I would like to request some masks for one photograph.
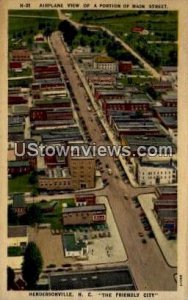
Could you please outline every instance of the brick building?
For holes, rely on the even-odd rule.
[[[125,74],[133,73],[132,72],[132,62],[130,61],[119,61],[119,72]]]
[[[9,161],[8,164],[8,174],[13,175],[13,176],[16,175],[20,175],[29,174],[31,172],[32,168],[30,164],[29,165],[29,161],[21,160],[19,161]]]
[[[77,225],[86,224],[86,225],[103,223],[106,222],[106,208],[105,204],[96,204],[98,205],[85,206],[81,206],[69,208],[63,208],[62,215],[63,224],[66,226],[67,225]]]
[[[95,205],[96,203],[96,195],[94,194],[76,194],[75,197],[76,206],[86,206]]]
[[[160,225],[162,230],[168,238],[169,237],[176,237],[177,231],[177,188],[175,187],[160,187],[162,188],[157,188],[156,193],[157,199],[153,199],[154,205],[154,213]]]
[[[31,59],[31,54],[29,50],[27,49],[15,49],[14,51],[13,49],[11,53],[12,61],[20,62],[21,60],[21,62],[24,61],[30,61]]]

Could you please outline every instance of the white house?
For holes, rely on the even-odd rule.
[[[63,242],[65,257],[78,257],[82,258],[87,257],[88,251],[88,247],[87,242],[80,241],[76,241],[75,234],[64,234],[63,237]]]

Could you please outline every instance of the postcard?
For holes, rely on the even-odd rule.
[[[0,2],[1,12],[1,38],[0,125],[1,155],[0,159],[1,185],[1,268],[0,299],[145,299],[185,299],[188,295],[187,283],[188,207],[188,180],[186,164],[187,160],[188,120],[187,92],[188,80],[188,6],[186,1],[124,1],[95,0],[85,1],[9,0]]]

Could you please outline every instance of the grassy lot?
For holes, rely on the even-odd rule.
[[[87,24],[92,24],[103,25],[107,27],[117,34],[123,35],[125,33],[130,33],[132,27],[137,26],[142,26],[146,29],[150,31],[154,31],[155,33],[153,40],[157,39],[162,36],[162,33],[166,34],[167,32],[173,34],[175,41],[177,37],[177,12],[156,12],[138,11],[140,12],[132,11],[88,11],[69,11],[71,14],[73,19],[76,21]],[[166,37],[166,35],[163,36]]]
[[[138,52],[148,61],[156,67],[159,67],[163,65],[175,65],[177,62],[177,45],[172,43],[167,45],[161,44],[148,44],[147,41],[171,41],[173,42],[177,40],[177,13],[172,11],[172,12],[154,12],[141,11],[137,12],[133,11],[126,11],[122,12],[114,11],[86,11],[88,12],[80,11],[71,11],[72,19],[85,24],[91,24],[100,25],[104,26],[109,29],[123,40],[133,47]],[[132,33],[131,29],[136,26],[140,26],[149,31],[149,34],[144,36],[137,33]]]
[[[53,212],[45,213],[43,211],[43,218],[42,223],[49,223],[51,224],[51,228],[55,230],[56,229],[61,229],[62,227],[61,218],[62,220],[62,207],[63,203],[66,203],[68,207],[72,207],[75,206],[74,200],[73,198],[70,198],[61,200],[59,199],[53,200],[49,202],[40,202],[39,205],[41,208],[45,208],[52,207],[54,204],[54,208]]]
[[[57,28],[57,26],[59,23],[59,19],[51,19],[45,18],[47,19],[42,19],[35,17],[28,22],[28,18],[26,17],[19,17],[21,18],[10,16],[9,19],[9,35],[14,34],[18,36],[22,35],[22,37],[25,33],[27,34],[31,34],[36,33],[44,27],[47,26],[52,27],[53,29]]]
[[[32,75],[32,71],[31,68],[26,68],[28,69],[23,69],[23,71],[21,72],[17,72],[10,70],[9,71],[8,76],[11,77],[16,77],[27,76],[31,76]]]
[[[25,79],[9,80],[8,83],[9,87],[28,87],[30,83],[31,84],[33,81],[33,79],[31,78],[27,78],[29,79]]]
[[[8,26],[9,30],[9,38],[23,39],[27,44],[31,45],[31,42],[33,38],[33,35],[38,34],[36,33],[41,32],[43,33],[47,28],[51,30],[52,31],[57,30],[59,24],[59,20],[56,11],[44,11],[46,10],[41,11],[35,10],[27,11],[21,10],[23,11],[11,10],[9,12]],[[18,14],[24,15],[22,17],[10,16],[13,15],[20,15]],[[27,15],[31,16],[33,15],[34,17],[29,19],[29,22],[28,19]],[[54,17],[54,19],[51,19],[47,17]]]
[[[126,76],[120,79],[118,79],[118,82],[124,85],[125,86],[130,85],[134,85],[132,86],[138,85],[140,88],[142,84],[144,85],[146,83],[150,83],[152,79],[150,78],[134,77],[128,77]]]
[[[40,49],[44,49],[46,53],[47,52],[51,52],[51,50],[48,44],[49,43],[44,43],[46,42],[42,43],[38,43],[40,44],[35,43],[35,48]]]
[[[13,256],[22,256],[23,254],[23,252],[20,247],[8,247],[8,256],[12,257]]]
[[[20,193],[31,192],[34,188],[38,187],[35,185],[31,185],[29,182],[29,174],[26,175],[18,176],[12,179],[9,179],[8,182],[8,188],[9,194],[14,193]]]
[[[136,70],[133,70],[131,74],[132,75],[145,75],[146,76],[151,75],[144,69],[140,69]]]

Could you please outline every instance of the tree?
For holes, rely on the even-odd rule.
[[[14,279],[15,281],[15,275],[14,271],[11,267],[7,267],[7,289],[9,290],[14,289],[15,284]]]
[[[59,30],[63,33],[64,39],[67,44],[71,46],[74,39],[78,33],[78,31],[75,26],[70,23],[69,21],[65,20],[63,21],[59,24]]]
[[[83,35],[88,35],[88,30],[86,26],[82,26],[80,30],[80,33]]]
[[[36,204],[32,204],[29,208],[27,214],[27,221],[29,225],[34,225],[32,224],[40,223],[42,220],[42,212],[41,208],[37,205]]]
[[[31,192],[31,196],[34,198],[35,197],[39,194],[39,192],[37,188],[33,188]],[[33,198],[33,200],[34,200],[34,199]]]
[[[29,176],[29,180],[28,178],[29,183],[33,185],[37,183],[37,175],[35,171],[33,171]]]
[[[24,258],[22,266],[22,274],[23,278],[27,284],[27,288],[28,290],[32,290],[35,289],[37,281],[38,281],[40,273],[41,273],[43,265],[43,259],[39,249],[35,243],[33,242],[29,242],[27,246],[24,254]]]
[[[81,36],[80,40],[80,44],[83,48],[84,47],[86,46],[86,41],[83,36]]]
[[[52,29],[49,27],[47,27],[44,31],[44,36],[46,37],[50,37],[52,33]]]
[[[12,205],[9,205],[8,208],[8,224],[11,225],[17,225],[18,223],[18,218],[17,213],[13,210]]]

